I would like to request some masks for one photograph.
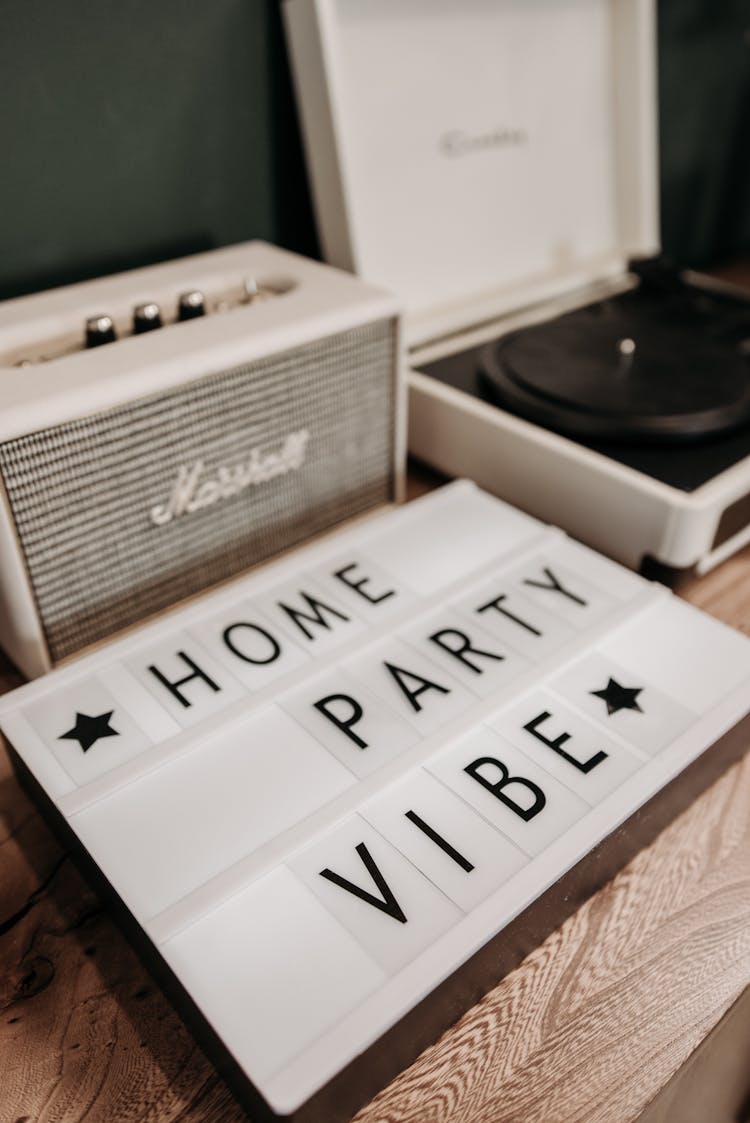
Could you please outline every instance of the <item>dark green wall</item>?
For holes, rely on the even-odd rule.
[[[310,254],[317,250],[277,2],[249,0],[0,0],[0,296],[9,296],[259,236]],[[750,42],[750,0],[662,0],[660,7],[663,222],[665,248],[680,259],[700,263],[750,250]]]
[[[139,265],[258,236],[314,253],[316,244],[277,3],[255,0],[0,0],[0,295],[6,296]]]

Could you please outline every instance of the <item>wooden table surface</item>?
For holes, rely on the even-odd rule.
[[[719,1021],[750,982],[750,744],[747,756],[707,790],[651,844],[357,1116],[359,1123],[631,1123]],[[4,748],[0,747],[0,1123],[134,1123],[142,1121],[228,1123],[247,1119],[99,900],[17,784]],[[750,547],[704,578],[687,584],[680,595],[750,635]],[[0,690],[21,682],[9,666],[0,664]]]

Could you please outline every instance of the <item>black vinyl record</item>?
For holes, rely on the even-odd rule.
[[[532,421],[572,437],[636,443],[696,441],[709,438],[750,423],[750,302],[660,277],[656,281],[647,277],[633,290],[501,337],[482,350],[481,375],[485,389],[495,403]]]

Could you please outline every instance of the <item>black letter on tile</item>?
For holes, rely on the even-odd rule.
[[[285,611],[290,618],[301,630],[308,640],[312,640],[316,638],[315,634],[309,631],[303,621],[320,626],[330,630],[332,626],[325,617],[324,612],[345,622],[349,622],[350,618],[337,609],[304,592],[300,592],[299,596],[305,601],[311,611],[310,615],[303,610],[290,607],[282,602],[278,602],[278,607]]]
[[[464,767],[464,771],[489,791],[512,811],[528,822],[542,810],[546,803],[546,798],[544,793],[538,785],[526,778],[511,776],[505,765],[497,759],[490,757],[481,757]],[[504,790],[512,784],[520,784],[534,796],[534,802],[527,808],[513,800]],[[496,781],[492,781],[481,774],[480,769],[486,765],[492,765],[501,772],[501,778]]]
[[[371,905],[401,923],[407,923],[407,918],[368,850],[366,844],[362,842],[356,846],[356,850],[381,895],[380,898],[361,888],[328,868],[320,871],[320,875],[363,901]]]
[[[196,679],[202,680],[215,692],[219,692],[221,688],[208,674],[199,668],[189,655],[182,651],[175,653],[192,669],[190,673],[174,682],[169,680],[155,665],[149,665],[148,669],[174,696],[184,707],[189,708],[192,704],[190,700],[183,695],[179,688]]]
[[[531,579],[523,579],[522,583],[531,587],[558,592],[580,606],[586,607],[588,602],[584,599],[564,588],[557,578],[553,574],[549,567],[543,567],[543,572],[549,581],[549,585],[540,581]]]
[[[358,593],[371,604],[375,605],[397,594],[395,589],[385,591],[379,595],[372,595],[365,590],[364,586],[370,583],[372,579],[366,576],[351,580],[345,575],[352,570],[357,568],[357,563],[353,562],[336,571],[333,575],[350,588]]]
[[[501,594],[475,610],[480,613],[493,609],[537,637],[541,637],[543,633],[526,621],[515,615],[508,610],[501,607],[501,603],[506,599],[506,594]]]
[[[459,852],[444,838],[412,810],[405,811],[405,816],[458,865],[466,872],[470,872],[476,867]]]
[[[430,690],[435,690],[442,694],[449,694],[450,690],[443,686],[410,671],[384,661],[384,665],[395,680],[415,712],[420,712],[423,708],[417,699],[423,693]],[[411,690],[405,681],[407,677],[420,684],[415,690]]]
[[[363,717],[363,710],[360,704],[351,696],[344,694],[331,694],[313,703],[314,707],[332,722],[360,748],[365,750],[369,744],[353,731],[352,727]],[[351,708],[351,714],[348,719],[342,719],[336,716],[328,707],[332,702],[341,701],[349,704]]]
[[[551,716],[548,711],[544,711],[522,727],[541,742],[557,753],[584,774],[589,772],[607,758],[608,754],[601,750],[597,752],[587,760],[582,762],[565,751],[562,746],[572,737],[568,732],[561,733],[555,738],[549,739],[539,732],[538,727]]]
[[[449,654],[453,656],[477,674],[484,673],[485,668],[479,666],[468,657],[468,653],[483,658],[496,661],[503,661],[505,656],[472,646],[470,638],[463,632],[455,628],[444,628],[428,637],[429,639]],[[444,637],[455,637],[459,643],[454,646],[444,640]]]
[[[224,642],[231,652],[244,661],[256,665],[264,665],[274,662],[281,653],[281,646],[272,635],[259,625],[246,622],[237,622],[224,629],[223,634]],[[257,633],[267,641],[270,646],[270,654],[265,658],[254,657],[240,650],[234,643],[232,639],[233,633],[238,629],[249,629]]]

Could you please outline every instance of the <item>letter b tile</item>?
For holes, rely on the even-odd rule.
[[[485,726],[481,726],[428,765],[428,770],[479,812],[487,820],[530,856],[539,854],[572,825],[583,817],[588,809],[585,803],[522,752]]]

